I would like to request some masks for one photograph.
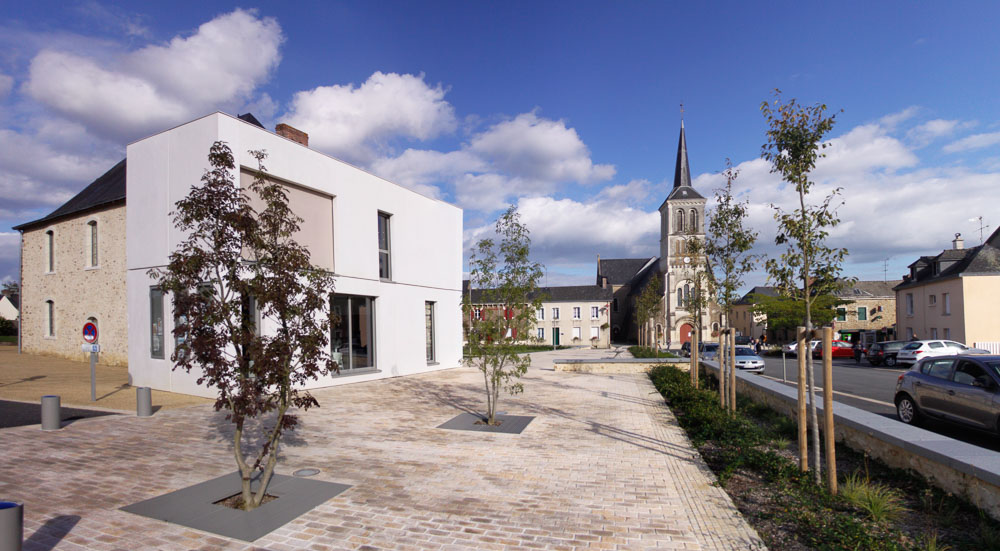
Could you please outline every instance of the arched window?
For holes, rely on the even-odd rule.
[[[683,305],[683,289],[682,287],[678,287],[676,293],[676,304],[678,308],[682,307]]]
[[[691,285],[686,283],[684,286],[684,298],[685,306],[689,304],[690,303]]]
[[[96,220],[92,220],[88,222],[89,236],[90,266],[94,267],[98,266],[98,224]]]
[[[48,299],[46,302],[46,336],[51,337],[55,337],[55,318],[54,301]]]
[[[51,229],[45,232],[46,238],[47,260],[47,272],[54,272],[54,233]]]
[[[676,232],[684,232],[685,218],[684,213],[682,209],[677,209],[676,226]]]
[[[697,232],[699,226],[697,218],[697,209],[690,209],[690,220],[689,225],[691,233]]]

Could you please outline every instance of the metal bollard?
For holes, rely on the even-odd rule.
[[[148,417],[152,416],[151,391],[150,387],[136,387],[137,399],[137,417]]]
[[[21,551],[23,540],[23,504],[11,501],[0,501],[0,549],[7,551]]]
[[[42,397],[41,402],[41,426],[42,430],[47,431],[59,430],[61,426],[60,396],[56,395],[47,395]]]

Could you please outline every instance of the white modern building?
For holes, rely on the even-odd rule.
[[[236,117],[215,113],[127,145],[127,259],[128,367],[133,385],[180,393],[213,396],[215,391],[195,384],[200,374],[173,370],[170,358],[174,348],[171,297],[160,292],[147,271],[166,265],[168,256],[185,237],[173,225],[170,213],[208,168],[207,154],[214,141],[225,141],[233,151],[240,173],[236,179],[246,187],[258,165],[249,150],[265,150],[267,174],[286,185],[291,207],[304,221],[297,240],[308,248],[315,265],[336,275],[336,292],[332,305],[343,320],[331,336],[334,357],[340,360],[341,373],[312,383],[311,388],[410,374],[459,366],[462,352],[462,210],[452,205],[424,196],[308,148],[307,134],[281,124],[274,133],[265,129],[251,116]],[[263,318],[260,331],[270,332],[268,320]]]

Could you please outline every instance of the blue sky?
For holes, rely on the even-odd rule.
[[[993,230],[1000,221],[995,191],[1000,183],[1000,101],[997,65],[1000,41],[994,28],[1000,5],[989,3],[916,4],[911,2],[817,3],[676,3],[294,2],[253,5],[206,2],[137,3],[117,4],[87,1],[8,4],[0,28],[0,221],[2,228],[44,216],[123,157],[125,143],[215,110],[254,113],[269,127],[284,120],[309,133],[312,146],[407,186],[463,206],[467,243],[486,233],[500,208],[516,202],[533,234],[537,259],[547,264],[549,285],[593,282],[596,259],[658,255],[658,208],[672,179],[680,115],[678,106],[683,101],[694,186],[710,197],[727,157],[742,170],[736,189],[751,202],[751,225],[760,232],[760,252],[775,254],[770,203],[788,205],[793,198],[758,158],[765,128],[759,107],[775,87],[805,103],[823,102],[839,113],[828,156],[817,170],[818,193],[843,188],[842,224],[830,241],[852,251],[844,273],[864,279],[882,279],[884,259],[889,258],[889,278],[898,277],[918,255],[939,252],[961,231],[970,245],[978,244],[978,225],[967,219],[982,215]],[[16,277],[17,233],[0,233],[0,278]],[[746,284],[765,284],[765,275],[757,272]]]

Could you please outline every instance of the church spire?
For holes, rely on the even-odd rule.
[[[675,189],[682,186],[691,187],[691,181],[684,125],[683,118],[681,124],[678,148],[675,172],[674,184],[673,186]]]

